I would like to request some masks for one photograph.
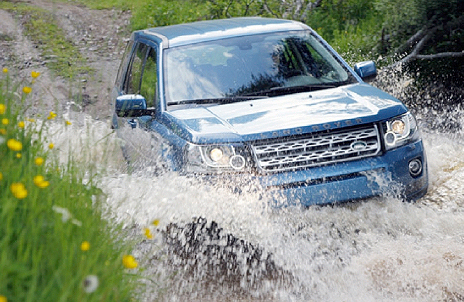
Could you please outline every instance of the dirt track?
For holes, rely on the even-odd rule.
[[[56,22],[64,31],[67,39],[71,41],[76,46],[87,61],[88,65],[96,71],[92,74],[85,74],[71,81],[55,76],[53,72],[47,68],[45,60],[40,54],[36,46],[29,38],[23,34],[22,21],[23,16],[0,10],[0,66],[9,68],[11,76],[30,80],[30,71],[39,71],[41,75],[34,84],[32,93],[29,99],[32,103],[34,111],[38,111],[42,108],[47,111],[54,110],[61,112],[70,107],[77,111],[82,111],[90,114],[97,119],[107,119],[109,115],[109,95],[126,41],[130,33],[129,26],[130,12],[123,12],[115,10],[92,10],[83,6],[64,3],[57,3],[52,0],[31,0],[27,1],[17,1],[46,10],[52,13]]]

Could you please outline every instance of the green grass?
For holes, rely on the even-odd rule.
[[[58,75],[68,79],[75,79],[81,74],[93,73],[92,69],[86,65],[86,60],[72,42],[66,39],[64,32],[56,23],[52,13],[34,6],[23,4],[17,4],[9,2],[0,2],[0,9],[4,9],[16,15],[20,20],[25,33],[37,46],[48,68],[52,70]]]
[[[8,72],[5,68],[0,78],[0,263],[0,301],[134,301],[133,293],[138,285],[138,279],[131,269],[125,268],[122,260],[124,255],[129,253],[131,246],[116,235],[118,226],[110,223],[102,218],[100,201],[103,193],[95,184],[95,177],[70,161],[64,165],[58,162],[59,150],[53,147],[52,137],[46,137],[50,123],[56,123],[59,117],[52,113],[42,119],[33,119],[22,115],[23,105],[27,97],[28,87],[33,87],[32,78],[17,84],[11,82]],[[86,279],[90,276],[97,276],[99,285],[93,292],[86,292]]]

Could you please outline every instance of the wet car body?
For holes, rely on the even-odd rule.
[[[127,143],[125,151],[128,159],[133,162],[160,159],[172,170],[191,175],[205,175],[219,181],[225,174],[233,179],[243,178],[258,184],[279,204],[299,204],[306,205],[335,203],[389,194],[409,200],[417,199],[426,193],[428,184],[427,167],[425,152],[415,118],[401,102],[390,95],[364,82],[376,75],[375,63],[371,62],[357,64],[354,70],[314,31],[302,23],[288,20],[260,18],[237,18],[206,21],[141,30],[133,33],[122,61],[113,91],[114,114],[111,125]],[[138,130],[147,135],[137,136]]]

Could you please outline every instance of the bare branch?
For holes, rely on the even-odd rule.
[[[282,17],[278,15],[278,14],[271,10],[269,6],[268,5],[267,1],[264,1],[263,6],[264,9],[269,13],[275,17]]]
[[[410,47],[419,40],[422,39],[426,32],[427,26],[425,26],[417,32],[412,36],[402,45],[396,49],[394,53],[399,54],[399,53],[403,53],[406,49]]]
[[[427,55],[416,55],[415,58],[418,59],[426,60],[444,58],[449,58],[464,57],[464,51],[460,51],[462,52],[445,52]]]

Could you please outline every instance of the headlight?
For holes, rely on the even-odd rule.
[[[398,116],[387,121],[383,125],[384,138],[386,149],[396,148],[408,143],[419,139],[419,133],[416,120],[412,114],[409,111],[408,113]]]
[[[187,144],[185,151],[185,168],[187,172],[206,173],[211,173],[241,171],[245,170],[247,165],[245,148],[229,145],[199,145]]]

